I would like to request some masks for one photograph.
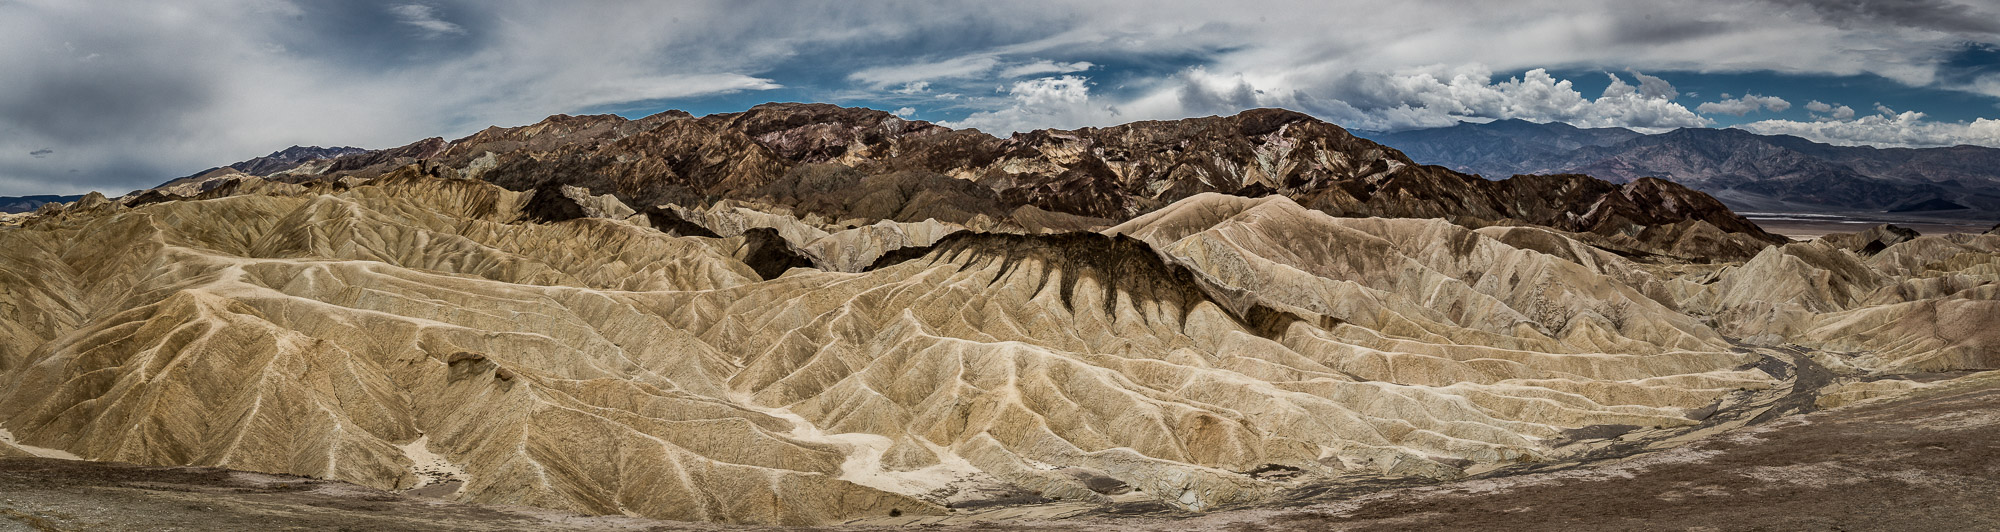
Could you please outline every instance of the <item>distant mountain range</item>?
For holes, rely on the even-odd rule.
[[[1359,134],[1403,151],[1415,160],[1496,179],[1521,174],[1581,173],[1619,183],[1650,176],[1672,180],[1712,195],[1739,210],[1795,210],[1925,212],[1978,215],[2000,212],[2000,149],[1971,146],[1914,149],[1834,146],[1793,136],[1761,135],[1737,129],[1687,128],[1651,135],[1622,128],[1579,128],[1565,124],[1506,120],[1483,124],[1463,123],[1450,127],[1389,133]]]
[[[0,197],[0,213],[17,213],[34,211],[44,203],[65,203],[75,201],[83,196],[77,195],[70,196],[52,195],[30,195],[32,196]]]
[[[2000,149],[1972,146],[1915,149],[1835,146],[1786,135],[1761,135],[1737,129],[1685,128],[1652,135],[1623,128],[1583,128],[1562,124],[1509,120],[1398,132],[1355,131],[1356,135],[1402,151],[1415,164],[1434,164],[1496,180],[1516,175],[1582,174],[1621,184],[1647,177],[1663,178],[1712,195],[1737,211],[1794,212],[1891,212],[1969,218],[1987,218],[2000,213]],[[293,146],[265,156],[203,171],[161,186],[213,184],[219,175],[338,174],[443,155],[448,147],[483,138],[477,135],[455,143],[433,138],[404,147],[382,150],[342,147]],[[521,131],[496,129],[482,134],[520,136],[492,145],[502,152],[523,148],[538,152],[566,143]],[[75,201],[75,196],[0,197],[0,212],[30,212],[43,203]],[[1132,199],[1096,198],[1118,204],[1055,210],[1118,219],[1111,211],[1145,207],[1128,204]],[[583,129],[631,127],[592,122]]]

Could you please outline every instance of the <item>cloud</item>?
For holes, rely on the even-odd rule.
[[[399,18],[401,23],[423,29],[427,38],[434,38],[443,36],[465,34],[465,29],[459,25],[443,20],[438,17],[436,8],[427,5],[417,4],[393,5],[389,10]]]
[[[1776,0],[1777,4],[1809,8],[1825,19],[1844,28],[1864,28],[1882,26],[1896,26],[1927,30],[1979,34],[2000,34],[2000,21],[1987,12],[1976,11],[1973,6],[1948,0]]]
[[[1326,90],[1299,89],[1299,103],[1319,110],[1352,128],[1392,130],[1449,125],[1462,120],[1521,119],[1539,122],[1561,121],[1582,127],[1627,127],[1651,130],[1707,126],[1711,122],[1673,101],[1676,91],[1666,81],[1646,76],[1639,78],[1642,85],[1636,88],[1614,74],[1607,74],[1611,83],[1596,99],[1578,92],[1571,81],[1556,78],[1543,69],[1531,70],[1520,76],[1494,83],[1490,70],[1479,64],[1456,67],[1429,67],[1391,72],[1358,72],[1349,74]]]
[[[1812,100],[1806,104],[1805,108],[1813,113],[1816,118],[1839,120],[1845,120],[1853,118],[1856,113],[1852,108],[1844,105],[1823,103],[1817,100]]]
[[[54,150],[47,148],[42,148],[29,152],[29,155],[35,158],[44,158],[49,155],[54,153]]]
[[[1632,75],[1641,82],[1638,93],[1648,98],[1672,100],[1677,98],[1681,95],[1672,84],[1661,78],[1644,74],[1637,71],[1631,71]]]
[[[1696,110],[1704,114],[1727,114],[1735,116],[1743,116],[1751,112],[1767,109],[1773,112],[1781,112],[1790,108],[1791,104],[1782,98],[1774,96],[1761,96],[1753,94],[1746,94],[1738,98],[1731,99],[1725,92],[1721,101],[1701,103]]]
[[[1559,80],[1540,68],[1496,83],[1487,68],[1472,65],[1457,67],[1428,67],[1388,72],[1353,72],[1325,84],[1294,86],[1281,79],[1260,79],[1241,73],[1219,73],[1192,67],[1154,86],[1122,98],[1107,98],[1093,94],[1085,76],[1049,77],[1015,83],[1006,91],[1009,97],[1004,107],[977,113],[947,125],[1003,133],[1050,127],[1108,126],[1127,121],[1231,114],[1255,107],[1282,107],[1305,111],[1346,127],[1368,130],[1394,130],[1447,126],[1463,120],[1522,119],[1540,122],[1561,121],[1584,127],[1628,127],[1650,130],[1707,126],[1709,121],[1666,97],[1675,91],[1661,79],[1649,90],[1633,86],[1613,74],[1610,85],[1596,99],[1584,96],[1567,80]]]
[[[976,128],[993,134],[1004,134],[1043,128],[1067,129],[1126,121],[1116,108],[1092,100],[1088,78],[1070,75],[1058,77],[1048,77],[1015,82],[1006,90],[1010,104],[1002,109],[973,113],[962,120],[945,122],[946,127],[963,128]]]
[[[1871,115],[1847,120],[1826,120],[1809,122],[1782,120],[1767,120],[1734,126],[1755,133],[1770,135],[1792,135],[1836,145],[1866,145],[1882,147],[1929,147],[1963,145],[2000,147],[2000,120],[1982,118],[1967,122],[1937,122],[1926,120],[1926,115],[1920,111]]]
[[[505,18],[444,0],[431,15],[455,14],[460,38],[430,39],[380,3],[292,3],[286,0],[192,0],[170,3],[110,0],[105,2],[23,2],[0,7],[0,69],[17,81],[0,87],[0,195],[101,191],[118,194],[293,145],[393,147],[431,136],[454,138],[491,125],[526,125],[554,113],[600,112],[650,101],[779,88],[782,84],[758,73],[758,62],[788,56],[788,50],[731,45],[726,58],[713,55],[720,35],[746,35],[752,27],[821,40],[813,22],[728,21],[716,15],[721,8],[691,5],[670,16],[637,7],[602,5],[506,5]]]
[[[848,79],[879,89],[894,86],[901,86],[895,91],[902,94],[920,92],[934,82],[983,77],[997,73],[999,80],[1038,75],[1080,72],[1092,68],[1093,64],[1087,61],[1063,62],[1041,59],[1011,64],[996,52],[981,52],[947,59],[917,63],[871,67],[858,70],[848,75]]]
[[[912,84],[947,79],[973,77],[990,71],[1000,62],[997,57],[990,55],[973,55],[932,62],[867,68],[849,74],[848,79],[879,88],[894,85],[908,86]]]
[[[1059,74],[1085,71],[1093,67],[1092,63],[1085,61],[1063,63],[1047,60],[1038,60],[1032,62],[1008,67],[1000,71],[999,78],[1013,78],[1043,74]]]
[[[699,95],[727,94],[744,91],[770,90],[783,87],[771,80],[738,74],[691,74],[683,75],[636,77],[603,80],[589,85],[579,86],[569,97],[570,106],[587,107],[641,101],[680,98]]]
[[[909,107],[902,107],[892,112],[893,115],[906,119],[914,117],[916,109]]]

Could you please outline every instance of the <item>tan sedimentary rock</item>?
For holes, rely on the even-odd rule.
[[[460,500],[734,523],[822,524],[871,515],[937,513],[954,483],[1008,484],[1062,499],[1102,500],[1127,488],[1192,511],[1260,501],[1293,484],[1246,474],[1275,464],[1318,478],[1344,472],[1453,478],[1462,464],[1541,460],[1565,431],[1598,424],[1676,426],[1729,392],[1772,383],[1724,338],[1741,330],[1870,351],[1855,366],[1956,367],[1989,361],[1994,237],[1920,237],[1864,258],[1826,244],[1794,244],[1690,278],[1640,264],[1561,231],[1500,225],[1476,230],[1438,220],[1333,217],[1286,199],[1198,194],[1099,233],[990,233],[936,220],[858,225],[741,202],[676,212],[722,237],[673,237],[609,198],[556,188],[586,216],[543,223],[522,212],[532,195],[411,165],[372,180],[289,184],[245,177],[189,197],[128,206],[99,198],[46,212],[0,234],[0,333],[15,341],[0,343],[0,424],[24,445],[67,451],[87,459],[216,466],[333,478],[392,490],[416,485],[416,455],[464,470]],[[752,234],[770,235],[819,262],[767,275],[750,255]],[[1760,317],[1759,325],[1704,324],[1723,314]],[[1950,335],[1917,329],[1925,322],[1955,324]]]
[[[676,214],[721,236],[732,237],[754,228],[770,228],[823,269],[852,273],[864,270],[885,254],[906,247],[925,247],[954,232],[966,230],[965,226],[928,219],[921,222],[899,222],[884,220],[856,227],[827,223],[815,214],[801,219],[784,212],[768,212],[730,202],[720,202],[704,210],[669,206]]]
[[[1721,324],[1720,331],[1758,343],[1786,342],[1855,354],[1850,364],[1874,371],[1944,371],[2000,368],[2000,286],[2000,235],[1951,234],[1909,237],[1879,230],[1769,248],[1746,263],[1721,269],[1711,285],[1683,286],[1681,308]],[[1887,240],[1898,242],[1884,247],[1866,245]]]
[[[967,230],[963,227],[930,219],[916,223],[900,223],[885,220],[874,224],[832,233],[804,244],[803,250],[814,257],[824,268],[844,272],[857,272],[867,268],[885,254],[902,248],[930,246],[951,233]]]
[[[5,235],[9,337],[0,358],[6,385],[0,415],[24,442],[71,451],[86,458],[161,464],[198,464],[335,478],[383,488],[409,487],[414,479],[401,444],[426,437],[430,450],[462,465],[472,479],[457,496],[472,501],[527,504],[579,511],[740,522],[811,523],[890,511],[938,511],[929,504],[840,480],[843,447],[789,437],[791,423],[721,398],[728,360],[613,296],[611,290],[703,290],[739,285],[753,278],[744,266],[710,252],[708,246],[619,222],[589,218],[556,224],[508,224],[519,196],[481,182],[390,181],[331,195],[244,195],[205,201],[162,203]]]

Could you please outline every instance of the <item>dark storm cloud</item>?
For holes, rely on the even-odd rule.
[[[1610,33],[1622,45],[1647,45],[1682,42],[1700,38],[1721,35],[1736,29],[1736,25],[1728,21],[1693,18],[1684,18],[1663,14],[1656,16],[1650,13],[1640,13],[1635,16],[1629,15],[1613,20]]]
[[[8,124],[12,141],[45,146],[30,153],[30,160],[0,160],[0,176],[58,176],[66,188],[128,188],[132,176],[152,173],[138,153],[93,153],[92,146],[112,145],[137,146],[157,142],[163,131],[187,132],[190,118],[203,113],[218,101],[217,87],[204,70],[187,66],[187,50],[170,45],[179,38],[152,31],[133,14],[108,13],[59,36],[13,52],[6,70],[21,73],[0,88],[0,124]],[[16,4],[0,9],[33,10],[38,8]],[[75,160],[79,153],[91,155],[91,161]],[[80,165],[85,171],[71,173]]]
[[[1179,100],[1189,115],[1214,115],[1231,114],[1243,109],[1258,107],[1257,90],[1244,80],[1238,80],[1233,84],[1226,84],[1214,87],[1185,75],[1180,78]]]
[[[1828,21],[1842,27],[1864,27],[1885,25],[1953,32],[1981,34],[2000,34],[2000,14],[1989,5],[1986,9],[1976,9],[1974,5],[1948,0],[1772,0],[1777,4],[1809,8]]]
[[[308,2],[297,4],[297,8],[272,18],[286,30],[269,35],[273,44],[296,56],[320,61],[331,67],[364,71],[419,67],[423,65],[465,56],[491,44],[486,26],[497,23],[476,7],[447,2],[427,2],[370,0],[366,1]]]
[[[11,89],[0,95],[0,119],[12,123],[37,124],[36,133],[61,144],[145,134],[158,128],[177,127],[188,114],[198,112],[214,102],[215,95],[209,82],[199,72],[176,68],[169,58],[139,46],[122,46],[140,43],[122,36],[114,38],[84,38],[83,42],[109,44],[107,54],[91,61],[59,61],[48,69],[56,74],[19,78]]]

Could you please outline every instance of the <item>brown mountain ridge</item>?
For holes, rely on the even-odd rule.
[[[1338,216],[1439,217],[1467,226],[1538,225],[1593,236],[1594,243],[1620,252],[1690,258],[1746,258],[1765,245],[1782,242],[1704,194],[1661,179],[1612,184],[1580,175],[1526,176],[1497,182],[1415,162],[1398,152],[1301,113],[1277,109],[1255,109],[1232,116],[1140,122],[1104,128],[1031,131],[1004,138],[895,117],[887,112],[822,104],[771,104],[698,118],[675,110],[631,121],[614,115],[556,116],[529,126],[487,129],[459,140],[428,139],[400,148],[337,156],[315,172],[276,176],[289,181],[374,177],[414,162],[523,191],[554,182],[608,195],[636,208],[658,205],[706,206],[722,200],[748,201],[862,226],[884,220],[911,223],[932,219],[959,225],[1001,224],[1031,230],[1076,230],[1115,224],[1197,194],[1214,192],[1250,197],[1281,194],[1309,208]]]

